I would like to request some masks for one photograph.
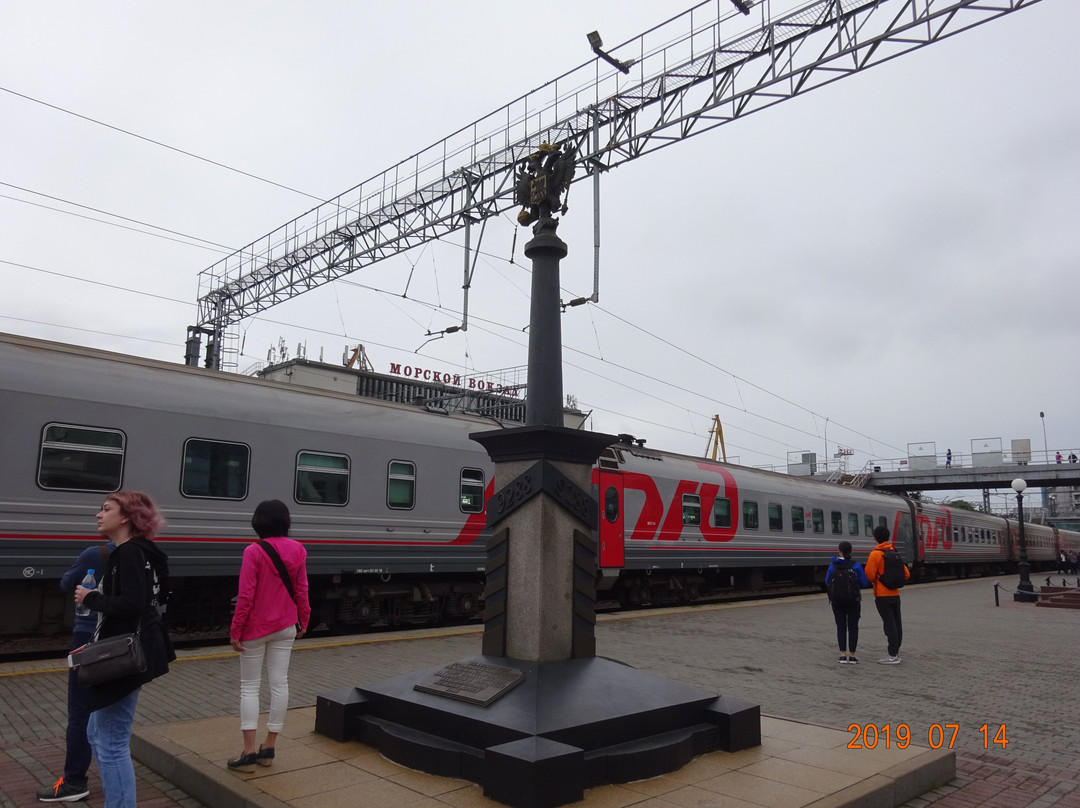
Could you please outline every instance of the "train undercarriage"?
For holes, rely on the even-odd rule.
[[[483,619],[483,574],[475,573],[436,578],[420,575],[369,576],[331,575],[311,576],[309,596],[312,607],[311,629],[337,633],[353,633],[386,628],[465,623]],[[651,608],[823,592],[825,567],[777,567],[683,570],[643,569],[608,570],[598,579],[597,610]],[[0,603],[0,651],[16,646],[21,638],[58,639],[57,648],[63,646],[71,631],[72,613],[70,600],[50,581],[15,581],[2,588]],[[178,640],[227,637],[236,595],[235,578],[171,578],[167,620],[170,631]],[[912,583],[1017,574],[1015,561],[913,566]],[[1054,563],[1032,561],[1031,576],[1054,574]]]

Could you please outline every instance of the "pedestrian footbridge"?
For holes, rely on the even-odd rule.
[[[996,465],[959,467],[954,465],[926,467],[922,464],[905,461],[881,461],[864,475],[864,486],[875,490],[897,492],[920,490],[951,490],[1009,488],[1014,479],[1023,478],[1029,487],[1080,487],[1080,463],[1031,464],[1027,463],[1000,463]]]

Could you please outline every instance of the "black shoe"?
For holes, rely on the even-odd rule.
[[[227,767],[232,770],[243,772],[251,772],[255,771],[255,766],[257,758],[257,753],[246,753],[227,761]]]
[[[858,664],[858,661],[856,657],[852,656],[849,656],[847,662],[848,660],[848,664]]]
[[[274,760],[275,754],[275,747],[265,748],[261,746],[256,754],[256,762],[260,765],[267,767],[271,766]]]
[[[66,782],[62,777],[51,786],[46,786],[38,789],[36,793],[39,801],[48,802],[72,802],[82,800],[90,794],[87,784],[76,786]]]

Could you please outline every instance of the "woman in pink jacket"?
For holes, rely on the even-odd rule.
[[[270,766],[274,760],[277,735],[283,727],[288,705],[288,668],[294,640],[304,636],[310,617],[305,547],[287,536],[292,521],[288,509],[280,500],[269,500],[258,504],[250,523],[260,539],[244,549],[236,606],[230,632],[232,648],[240,654],[241,695],[240,704],[243,754],[226,762],[229,769],[251,773],[256,765]],[[270,706],[265,741],[256,749],[261,671],[265,657],[270,692]]]

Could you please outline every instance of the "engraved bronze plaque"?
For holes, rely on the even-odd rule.
[[[487,706],[524,680],[525,673],[512,668],[476,662],[461,663],[456,662],[448,665],[431,675],[425,680],[414,685],[415,690],[453,698],[481,706]]]

